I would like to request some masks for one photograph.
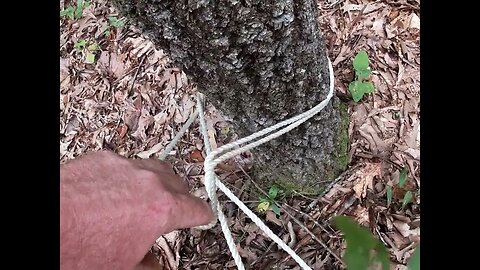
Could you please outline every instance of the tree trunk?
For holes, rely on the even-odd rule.
[[[187,1],[159,0],[114,0],[115,5],[160,48],[166,51],[174,63],[180,67],[197,83],[199,91],[205,94],[208,100],[226,115],[231,118],[238,134],[243,137],[310,109],[326,98],[329,88],[327,54],[319,28],[316,1],[312,0],[251,0],[237,1],[191,0]],[[345,110],[335,96],[323,111],[289,133],[253,150],[255,157],[253,176],[265,186],[275,182],[287,188],[306,193],[319,193],[324,185],[335,178],[347,166],[347,131],[348,121]]]

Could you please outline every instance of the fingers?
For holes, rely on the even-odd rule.
[[[177,208],[174,215],[175,222],[174,223],[177,227],[173,229],[189,228],[210,223],[213,219],[214,215],[210,206],[207,202],[199,198],[189,194],[178,194],[177,198],[178,200],[176,206]]]
[[[177,175],[171,175],[167,177],[165,176],[167,175],[162,175],[163,179],[162,183],[165,187],[174,192],[188,194],[189,192],[189,186]]]
[[[134,164],[142,169],[150,171],[156,173],[158,177],[158,180],[162,182],[162,184],[170,190],[181,193],[188,193],[189,189],[188,185],[173,171],[173,166],[166,162],[155,159],[139,159],[137,160],[133,160]]]
[[[101,151],[96,154],[98,155],[102,155],[108,158],[121,158],[129,162],[138,168],[152,172],[158,176],[158,180],[164,188],[175,195],[173,197],[175,201],[173,208],[174,208],[168,222],[172,230],[177,229],[195,227],[195,226],[209,224],[212,220],[214,215],[210,206],[207,202],[190,194],[188,186],[173,170],[173,166],[169,163],[155,159],[127,159],[109,151]]]
[[[174,174],[173,167],[174,166],[169,163],[156,159],[136,159],[131,161],[135,162],[134,163],[145,169],[148,169],[157,172],[163,172],[161,173],[168,172]]]
[[[159,181],[161,181],[169,188],[175,191],[180,192],[188,192],[188,187],[181,178],[176,175],[171,164],[167,162],[156,159],[128,159],[113,152],[108,150],[101,150],[101,151],[89,153],[82,158],[92,159],[96,162],[93,156],[98,156],[110,160],[115,160],[115,164],[116,166],[120,165],[120,160],[124,162],[134,166],[140,169],[146,170],[157,174]]]
[[[188,228],[210,223],[214,216],[210,205],[205,201],[190,194],[188,186],[179,176],[174,173],[173,166],[168,163],[154,159],[146,159],[142,160],[135,160],[140,167],[149,170],[158,174],[163,186],[175,193],[173,197],[174,202],[173,210],[168,222],[171,225],[169,231],[177,229]]]

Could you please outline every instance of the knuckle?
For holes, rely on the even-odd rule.
[[[160,184],[160,178],[158,174],[150,170],[146,169],[140,169],[139,175],[140,177],[147,181],[155,182],[159,182]]]

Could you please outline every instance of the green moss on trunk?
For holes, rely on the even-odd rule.
[[[340,174],[346,169],[349,162],[348,157],[349,138],[348,131],[350,120],[346,105],[338,99],[334,99],[334,105],[340,113],[341,119],[341,126],[338,130],[337,141],[337,152],[336,150],[337,157],[336,168],[334,171],[333,178],[336,178]]]
[[[268,165],[256,163],[253,169],[253,174],[256,180],[261,187],[266,190],[274,183],[281,187],[287,195],[298,193],[305,195],[315,195],[321,193],[327,185],[347,169],[348,161],[348,151],[349,141],[348,130],[350,119],[347,109],[347,106],[335,97],[332,100],[334,108],[340,113],[340,120],[338,131],[336,138],[335,152],[332,154],[332,158],[325,161],[327,163],[327,179],[321,179],[321,181],[314,179],[316,174],[308,175],[306,181],[303,181],[304,185],[300,185],[293,175],[285,175],[285,172],[289,171],[278,168],[276,176],[274,177],[262,177],[262,175],[266,175],[265,171],[271,172],[273,170]],[[323,184],[314,184],[319,182]]]

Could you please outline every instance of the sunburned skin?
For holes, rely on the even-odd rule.
[[[122,270],[143,269],[140,263],[157,238],[161,235],[177,229],[191,227],[209,223],[213,217],[212,211],[206,202],[189,194],[187,187],[167,163],[156,160],[129,160],[110,152],[105,151],[91,154],[60,166],[60,268],[64,270],[92,270],[113,269]]]

